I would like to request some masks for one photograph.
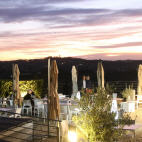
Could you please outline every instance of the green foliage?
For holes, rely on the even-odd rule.
[[[123,133],[122,129],[125,123],[130,124],[130,119],[129,115],[123,115],[122,118],[116,121],[115,118],[115,113],[113,113],[111,112],[112,96],[108,95],[108,93],[105,89],[101,88],[98,88],[97,91],[96,96],[95,93],[93,97],[88,94],[87,93],[83,95],[80,101],[80,106],[82,110],[81,114],[73,117],[73,120],[75,123],[89,139],[89,142],[112,142],[117,141],[121,137]]]
[[[5,80],[1,80],[0,83],[0,96],[2,97],[6,97],[12,94],[12,81]]]
[[[36,97],[40,97],[42,93],[43,85],[43,80],[33,80],[29,81],[20,81],[20,91],[23,92],[27,91],[28,89],[32,89],[34,92],[36,96]]]
[[[30,81],[20,81],[19,85],[20,89],[21,92],[25,92],[29,89],[32,89],[37,97],[40,97],[42,93],[43,89],[43,80],[32,80]],[[6,97],[12,94],[12,81],[2,80],[0,82],[0,96],[2,97]]]

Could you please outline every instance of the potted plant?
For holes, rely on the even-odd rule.
[[[135,98],[134,94],[134,90],[130,85],[127,89],[127,87],[122,91],[122,95],[124,99],[124,100],[129,101],[134,100],[134,96]]]

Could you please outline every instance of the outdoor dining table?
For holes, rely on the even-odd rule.
[[[15,109],[16,108],[0,108],[0,116],[7,116],[8,112],[9,114],[14,113]]]
[[[135,112],[135,101],[130,101],[128,102],[121,102],[121,107],[124,111],[125,112]]]
[[[14,110],[14,108],[0,108],[0,111],[3,111],[10,112]]]

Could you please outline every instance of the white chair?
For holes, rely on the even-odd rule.
[[[35,115],[38,107],[38,103],[36,103],[40,100],[38,99],[34,99],[34,117]]]
[[[13,100],[9,100],[10,107],[11,106],[13,106]]]
[[[23,113],[24,115],[24,111],[25,109],[28,116],[30,110],[31,116],[32,114],[32,108],[31,101],[29,100],[24,100],[23,102],[23,106],[22,111],[23,109]]]
[[[0,98],[0,106],[2,106],[2,98]]]
[[[137,109],[139,105],[140,104],[142,103],[142,95],[137,95]]]
[[[7,106],[7,98],[4,98],[3,101],[3,106]]]
[[[45,115],[44,110],[44,106],[43,101],[39,100],[34,100],[34,116],[36,113],[36,111],[39,118],[41,112],[42,116],[44,116]]]
[[[43,103],[44,105],[44,118],[47,118],[48,112],[48,104],[47,103]]]

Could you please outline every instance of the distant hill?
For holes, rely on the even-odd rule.
[[[21,74],[20,77],[21,80],[34,79],[45,78],[43,77],[47,76],[48,58],[46,58],[44,59],[25,60],[9,61],[0,61],[0,79],[11,79],[12,71],[12,65],[13,63],[17,63],[19,66]],[[122,61],[103,61],[103,63],[105,74],[105,80],[108,81],[133,81],[137,80],[137,73],[138,65],[141,64],[142,64],[142,60],[128,60],[124,61],[120,60]],[[65,80],[70,78],[71,80],[71,69],[74,64],[77,68],[79,80],[84,74],[86,75],[90,75],[92,80],[96,81],[96,73],[98,60],[87,60],[75,58],[51,58],[51,60],[56,59],[58,65],[59,71],[59,80]]]

